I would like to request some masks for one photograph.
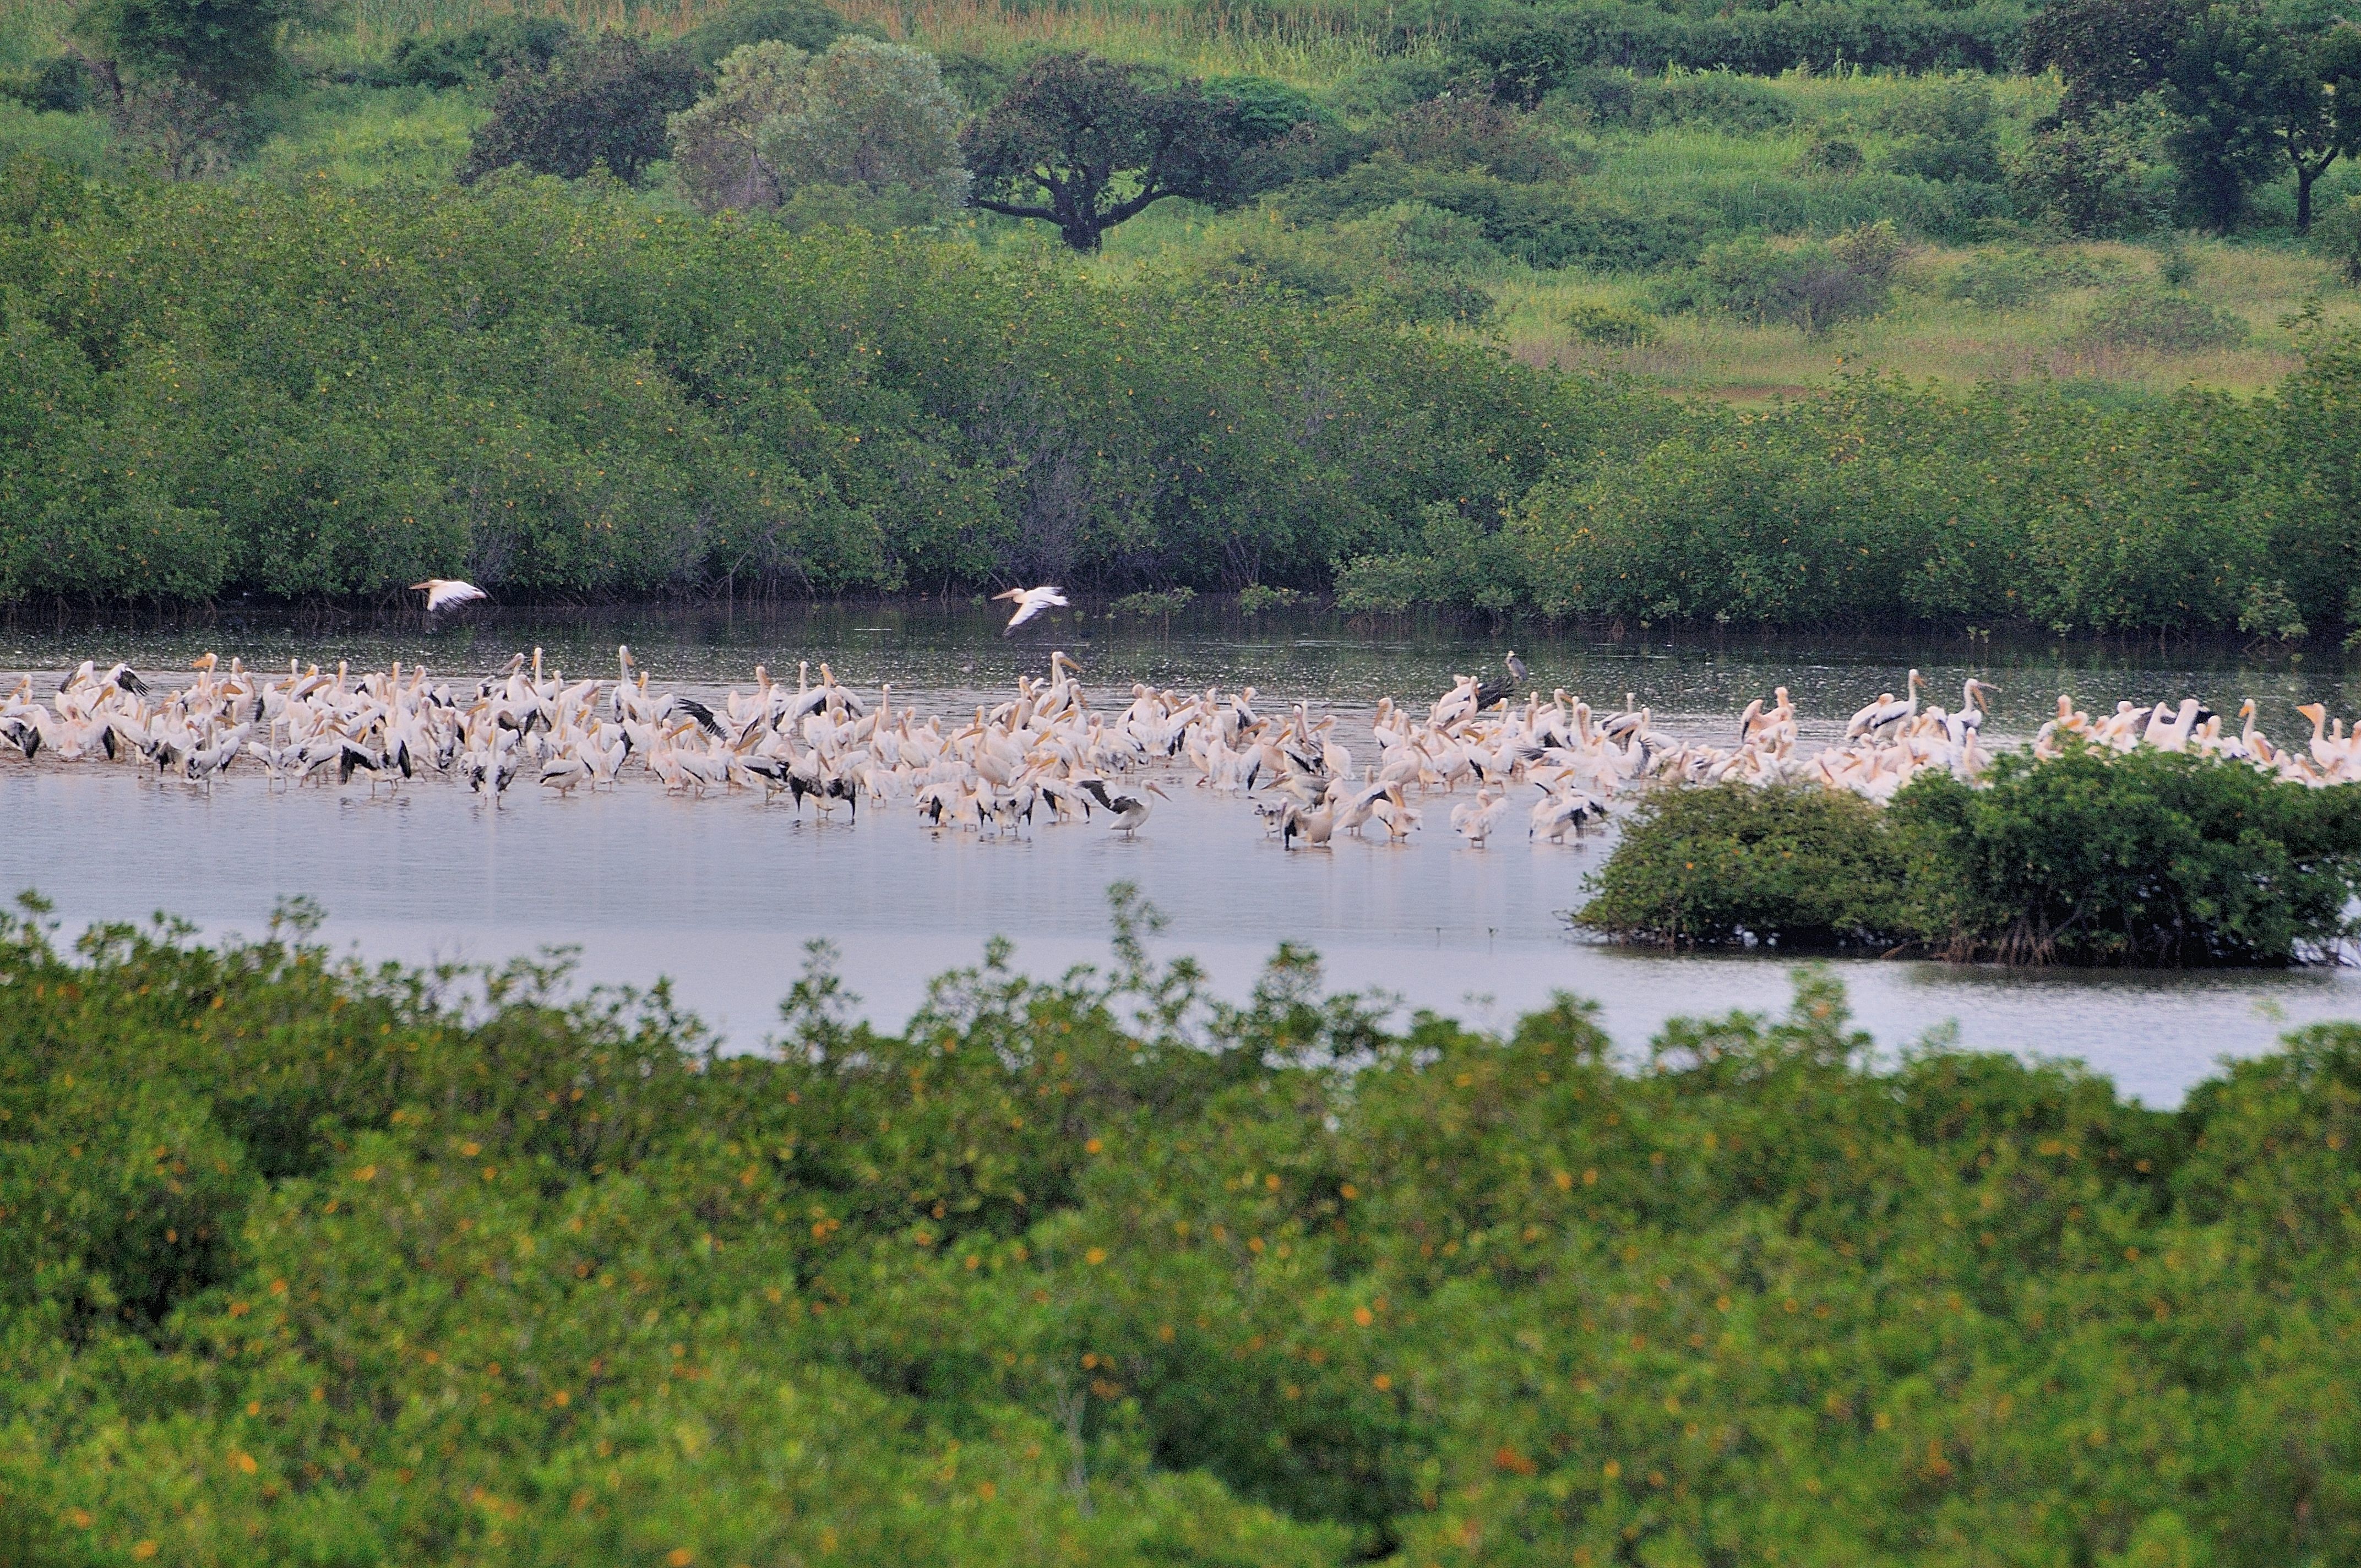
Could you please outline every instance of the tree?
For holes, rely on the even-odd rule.
[[[945,89],[935,58],[918,49],[861,37],[841,38],[818,58],[777,40],[741,47],[726,58],[714,91],[671,121],[675,167],[684,192],[703,210],[774,209],[804,187],[831,186],[869,197],[917,192],[931,202],[958,203],[968,179],[958,152],[958,101]]]
[[[989,211],[1055,224],[1066,244],[1081,253],[1096,251],[1105,231],[1170,196],[1220,203],[1233,198],[1239,149],[1225,107],[1207,99],[1193,79],[1160,83],[1145,70],[1082,53],[1061,52],[1041,56],[1026,68],[998,104],[962,132],[960,142],[975,181],[974,203]]]
[[[2284,82],[2280,120],[2274,133],[2298,180],[2296,225],[2299,234],[2311,228],[2312,184],[2339,156],[2350,157],[2361,150],[2361,28],[2339,25],[2317,36],[2293,56],[2293,69]]]
[[[774,171],[762,155],[757,138],[770,121],[801,105],[808,57],[803,49],[774,39],[739,47],[722,60],[716,86],[691,107],[670,117],[675,174],[685,195],[702,211],[775,208],[782,195]]]
[[[376,78],[382,83],[451,89],[501,80],[509,75],[543,71],[579,39],[573,27],[560,17],[507,16],[462,32],[424,35],[400,39],[390,50]]]
[[[294,28],[324,20],[327,10],[316,0],[90,0],[74,17],[74,33],[110,62],[138,79],[179,78],[215,98],[232,103],[280,85],[286,80],[285,36]]]
[[[2164,89],[2177,122],[2167,147],[2204,220],[2225,231],[2243,214],[2249,191],[2283,159],[2293,169],[2298,184],[2297,228],[2309,229],[2312,184],[2334,160],[2361,148],[2361,30],[2341,25],[2308,36],[2279,26],[2263,15],[2215,5],[2191,24],[2164,77]]]
[[[960,104],[945,87],[935,57],[915,48],[855,36],[840,38],[806,68],[800,103],[769,121],[758,134],[759,149],[783,192],[808,185],[841,185],[884,196],[898,191],[924,192],[955,204],[965,194],[967,177],[959,151]]]
[[[2191,24],[2190,0],[2059,0],[2029,18],[2025,27],[2022,63],[2028,73],[2056,68],[2066,86],[2057,117],[2070,124],[2084,121],[2099,111],[2131,103],[2162,83]]]
[[[497,91],[490,117],[478,132],[458,179],[468,183],[512,164],[566,178],[581,178],[600,163],[625,181],[635,181],[649,163],[665,155],[668,115],[691,104],[702,77],[694,61],[677,49],[652,48],[631,34],[607,33],[567,49],[544,71],[509,75]]]
[[[823,50],[845,30],[841,17],[818,0],[771,0],[767,3],[736,7],[683,35],[680,43],[700,64],[710,69],[741,47],[776,40],[810,54]]]

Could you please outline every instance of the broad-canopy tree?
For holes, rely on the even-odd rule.
[[[817,184],[853,187],[879,196],[905,189],[957,203],[968,185],[959,148],[960,104],[944,85],[935,56],[909,46],[851,36],[840,38],[805,68],[801,102],[769,122],[758,134],[759,148],[783,192]]]
[[[762,210],[777,207],[782,194],[774,171],[762,155],[757,138],[770,122],[801,105],[809,55],[788,42],[767,40],[737,48],[721,60],[717,82],[709,93],[670,120],[675,178],[690,202],[708,214],[728,209]]]
[[[2021,63],[2028,74],[2056,68],[2065,86],[2057,118],[2077,124],[2101,111],[2133,102],[2163,83],[2193,17],[2190,0],[2060,0],[2027,18]]]
[[[2027,20],[2022,64],[2030,71],[2055,67],[2065,83],[2058,121],[2075,124],[2158,92],[2175,121],[2166,143],[2194,217],[2225,231],[2244,214],[2250,192],[2284,166],[2295,174],[2298,231],[2310,229],[2313,184],[2337,159],[2361,151],[2361,27],[2253,5],[2194,5],[2189,0],[2061,0]]]
[[[671,121],[674,164],[683,192],[703,211],[770,209],[806,186],[835,186],[873,197],[914,192],[932,201],[956,204],[964,194],[967,178],[958,149],[959,104],[943,83],[936,59],[923,50],[861,37],[845,37],[817,57],[775,39],[742,47],[725,58],[714,90]]]
[[[2216,5],[2193,19],[2164,76],[2166,100],[2179,121],[2167,144],[2198,212],[2211,225],[2226,231],[2243,214],[2250,191],[2283,164],[2292,169],[2297,181],[2296,225],[2300,233],[2311,226],[2312,185],[2335,159],[2361,148],[2361,28],[2341,24],[2319,30],[2299,28],[2250,10]]]
[[[1099,249],[1104,232],[1166,198],[1178,197],[1221,204],[1234,198],[1240,152],[1228,105],[1208,98],[1194,79],[1161,81],[1145,69],[1083,53],[1061,52],[1041,56],[1025,69],[1000,102],[961,132],[961,144],[974,179],[973,204],[1003,214],[1053,223],[1069,247],[1085,254]]]
[[[325,20],[329,8],[319,0],[89,0],[74,16],[73,32],[108,64],[139,79],[178,79],[224,101],[236,102],[279,86],[286,81],[285,41],[290,31]]]
[[[507,75],[498,88],[489,119],[478,130],[458,178],[467,184],[500,170],[519,164],[536,173],[579,179],[602,162],[617,178],[635,182],[648,164],[666,155],[668,115],[692,103],[703,76],[694,60],[676,49],[653,48],[631,34],[606,33],[569,47],[544,71]]]

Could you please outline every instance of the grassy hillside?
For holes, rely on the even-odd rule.
[[[1619,371],[1744,402],[1825,384],[1842,369],[1870,368],[1955,383],[2042,375],[2162,390],[2186,383],[2250,393],[2288,373],[2294,345],[2281,319],[2306,310],[2334,323],[2361,313],[2337,269],[2287,240],[2287,191],[2267,188],[2246,233],[2231,244],[2180,241],[2197,264],[2203,297],[2247,328],[2241,341],[2120,341],[2085,330],[2090,311],[2113,290],[2156,272],[2154,244],[2072,242],[2034,218],[2010,184],[2031,126],[2058,105],[2055,79],[1848,69],[1755,76],[1593,72],[1545,95],[1516,134],[1552,166],[1512,170],[1498,189],[1470,192],[1431,178],[1380,190],[1282,192],[1258,207],[1224,215],[1172,204],[1117,231],[1102,269],[1236,269],[1322,275],[1323,289],[1360,290],[1406,246],[1372,229],[1438,207],[1464,230],[1413,270],[1449,278],[1453,307],[1407,306],[1454,329],[1492,337],[1534,365]],[[1086,49],[1212,78],[1256,76],[1307,90],[1355,133],[1384,141],[1389,125],[1448,77],[1481,13],[1305,5],[1226,10],[1139,0],[1015,7],[992,0],[846,0],[837,8],[855,27],[945,54],[1009,66],[1040,49]],[[338,84],[401,39],[463,29],[521,10],[672,37],[729,13],[723,0],[356,0],[339,31],[305,36],[297,51],[313,86],[266,110],[246,171],[280,181],[322,175],[352,183],[448,178],[486,112],[483,93]],[[1664,306],[1667,281],[1715,243],[1747,235],[1821,240],[1880,218],[1894,223],[1907,249],[1875,313],[1829,326]],[[1638,248],[1537,245],[1494,211],[1503,198],[1540,208],[1587,202],[1659,233]],[[108,136],[94,115],[41,115],[0,103],[0,148],[31,148],[92,169],[108,162]],[[60,44],[64,12],[34,0],[0,0],[0,69],[21,68]],[[1923,156],[1929,116],[1955,99],[1973,107],[1986,167],[1927,170]],[[2048,275],[1996,303],[1959,275],[2029,254]],[[2318,192],[2324,210],[2361,188],[2347,164],[2333,168]],[[986,246],[1019,238],[1019,225],[984,217],[964,229]],[[1431,154],[1436,169],[1488,152],[1480,146]]]

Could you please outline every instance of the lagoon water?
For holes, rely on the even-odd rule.
[[[1388,992],[1402,1003],[1501,1025],[1560,990],[1594,1000],[1618,1044],[1637,1051],[1667,1016],[1784,1007],[1788,964],[1767,955],[1666,956],[1607,948],[1569,936],[1561,918],[1608,848],[1532,845],[1519,834],[1474,850],[1450,834],[1443,798],[1409,845],[1345,842],[1327,851],[1284,853],[1244,804],[1179,785],[1133,842],[1081,823],[999,840],[928,830],[904,807],[829,822],[750,796],[677,799],[635,775],[611,795],[555,800],[521,784],[500,811],[451,783],[268,790],[258,774],[236,775],[208,795],[115,768],[0,765],[0,890],[39,889],[69,934],[91,921],[176,914],[207,932],[260,934],[280,901],[303,895],[327,913],[324,937],[371,959],[497,960],[557,944],[577,948],[583,982],[646,985],[662,976],[736,1048],[759,1048],[812,939],[827,938],[866,1014],[892,1025],[909,1014],[932,975],[977,959],[990,936],[1015,942],[1015,968],[1041,976],[1106,956],[1106,887],[1128,879],[1166,916],[1159,956],[1194,955],[1224,994],[1241,995],[1279,941],[1313,948],[1333,987]],[[63,633],[0,625],[0,670],[55,673],[91,656],[172,672],[208,647],[257,663],[424,661],[441,676],[472,676],[535,644],[569,674],[612,674],[614,643],[628,641],[659,685],[709,692],[825,657],[848,683],[895,682],[896,701],[962,717],[1061,646],[1081,656],[1097,706],[1120,708],[1131,683],[1257,688],[1265,710],[1303,698],[1336,711],[1348,745],[1366,757],[1367,712],[1380,694],[1422,702],[1517,645],[1543,686],[1563,685],[1607,707],[1634,691],[1673,732],[1715,737],[1749,698],[1786,684],[1819,734],[1917,665],[1940,696],[1972,672],[2003,686],[1992,729],[2028,731],[2064,689],[2088,707],[2194,692],[2226,711],[2254,695],[2275,733],[2296,734],[2290,705],[2316,696],[2350,714],[2356,698],[2342,665],[2059,646],[1752,638],[1657,641],[1348,625],[1323,616],[1185,612],[1164,620],[1066,620],[1004,641],[995,619],[965,604],[774,612],[491,613],[458,627],[246,624]],[[1967,1047],[2083,1060],[2151,1104],[2171,1104],[2224,1056],[2253,1054],[2305,1021],[2361,1017],[2361,972],[2089,975],[1851,959],[1835,963],[1862,1025],[1891,1053],[1939,1031]]]

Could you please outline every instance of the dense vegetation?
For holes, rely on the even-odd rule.
[[[644,35],[561,15],[249,0],[97,0],[70,14],[0,10],[0,328],[14,370],[0,398],[0,602],[372,598],[428,573],[463,572],[504,596],[963,591],[1046,576],[1105,594],[1267,588],[1332,592],[1355,611],[1432,606],[1651,622],[2026,624],[2064,630],[2339,634],[2352,627],[2354,280],[2361,277],[2347,28],[2316,7],[2223,22],[2166,0],[2063,0],[2048,7],[1455,5],[1213,23],[1134,3],[1106,15],[830,10],[812,0],[692,5]],[[1735,390],[1820,382],[1826,395],[1765,408],[1678,404],[1647,385],[1653,375]],[[1858,373],[1864,353],[1943,373],[1942,386]],[[2188,224],[2270,242],[2185,239]],[[2315,209],[2317,256],[2289,246]]]
[[[9,375],[0,392],[9,463],[0,473],[0,594],[200,598],[241,587],[289,597],[370,595],[451,567],[520,592],[624,594],[738,585],[762,589],[922,588],[1014,573],[1038,579],[1311,580],[1328,560],[1383,545],[1440,497],[1497,512],[1597,422],[1595,394],[1455,341],[1401,342],[1389,323],[1351,314],[1309,315],[1252,286],[1100,288],[1052,264],[990,265],[969,247],[827,228],[800,237],[766,226],[649,214],[616,188],[496,179],[466,192],[91,186],[20,163],[3,175]]]
[[[1256,279],[1165,274],[1093,283],[1049,258],[992,259],[958,242],[651,214],[620,187],[494,178],[473,190],[111,185],[22,160],[0,175],[0,292],[12,371],[1,394],[0,598],[202,599],[241,589],[291,598],[368,596],[455,569],[511,594],[934,589],[1021,576],[1128,587],[1324,586],[1336,570],[1348,605],[1439,603],[1666,620],[2031,622],[2070,629],[2343,630],[2356,546],[2352,403],[2361,349],[2332,337],[2276,398],[2103,404],[2066,389],[1991,388],[1968,399],[1873,382],[1769,413],[1694,407],[1524,367],[1471,341],[1401,329],[1362,305],[1309,311]]]
[[[2347,908],[2361,891],[2361,793],[2278,781],[2244,763],[2145,749],[2123,755],[2077,746],[2046,762],[2021,751],[2000,757],[1980,788],[1937,769],[1913,779],[1886,807],[1817,787],[1729,785],[1658,793],[1640,806],[1576,919],[1629,941],[1926,949],[1963,960],[2165,965],[2279,964],[2333,955],[2356,931]]]
[[[711,1058],[675,1014],[557,1005],[532,970],[496,978],[488,1006],[461,1010],[445,976],[339,969],[293,938],[208,949],[160,934],[102,928],[66,956],[21,922],[0,947],[0,1229],[10,1252],[0,1346],[0,1542],[21,1563],[1683,1563],[2328,1565],[2361,1553],[2355,1202],[2361,1194],[2361,1034],[2318,1027],[2197,1089],[2179,1113],[2143,1111],[2077,1071],[1932,1049],[1875,1069],[1832,984],[1806,978],[1787,1019],[1675,1024],[1632,1071],[1570,1000],[1496,1038],[1429,1018],[1390,1034],[1286,955],[1250,1006],[1210,1009],[1125,938],[1112,970],[1034,984],[994,966],[947,977],[903,1035],[844,1027],[824,977],[797,987],[775,1058]]]

